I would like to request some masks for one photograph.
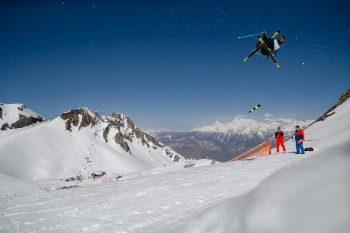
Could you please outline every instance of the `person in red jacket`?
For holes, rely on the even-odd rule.
[[[294,133],[295,140],[296,144],[296,154],[301,154],[299,153],[303,154],[305,153],[304,150],[303,142],[304,140],[304,132],[299,126],[298,124],[295,128],[296,129]],[[294,140],[293,137],[292,139]]]
[[[281,144],[283,151],[283,153],[286,153],[286,149],[284,143],[284,135],[283,130],[282,132],[279,126],[278,129],[275,134],[276,144],[276,154],[279,153],[279,148]]]

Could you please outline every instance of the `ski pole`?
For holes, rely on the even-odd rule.
[[[257,52],[256,54],[265,59],[266,61],[268,58],[269,57],[265,58],[267,57]]]
[[[250,34],[252,35],[241,36],[237,38],[239,39],[249,37],[255,36],[260,34]]]
[[[265,56],[261,54],[258,52],[255,53],[266,60],[268,60],[268,56]],[[253,49],[252,51],[254,51]]]

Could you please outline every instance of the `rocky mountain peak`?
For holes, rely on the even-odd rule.
[[[152,136],[139,129],[130,118],[123,114],[119,113],[113,113],[109,116],[103,116],[97,112],[93,112],[86,108],[78,108],[61,114],[60,118],[64,121],[65,129],[72,132],[75,127],[76,132],[88,127],[95,129],[94,135],[95,137],[100,136],[104,143],[116,143],[132,156],[133,152],[130,145],[134,143],[139,144],[147,148],[151,148],[155,150],[160,149],[164,150],[167,155],[174,161],[179,161],[183,156],[178,155],[169,148],[167,148]]]
[[[67,130],[71,131],[72,124],[74,126],[79,126],[78,128],[80,129],[92,125],[90,126],[95,126],[95,124],[97,124],[99,120],[97,116],[93,114],[90,110],[84,108],[80,108],[78,109],[74,109],[68,112],[64,113],[60,116],[62,120],[65,120],[65,126]]]
[[[0,126],[1,126],[0,130],[2,131],[10,129],[15,129],[22,128],[33,125],[37,123],[46,121],[48,120],[40,116],[36,113],[26,107],[25,105],[21,104],[0,104]]]

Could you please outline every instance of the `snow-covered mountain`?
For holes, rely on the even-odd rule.
[[[33,180],[91,174],[94,170],[110,173],[136,172],[152,168],[168,166],[184,158],[169,148],[158,142],[155,138],[136,127],[129,117],[115,113],[110,116],[102,116],[85,108],[81,108],[65,112],[52,121],[19,131],[14,130],[13,133],[0,132],[0,174],[22,179]],[[6,105],[5,109],[13,105]],[[6,117],[11,116],[7,112]]]
[[[260,122],[249,118],[243,115],[239,115],[229,122],[223,123],[216,121],[211,125],[195,128],[190,131],[199,132],[206,132],[221,133],[226,134],[243,132],[248,135],[254,135],[257,131],[262,137],[265,133],[263,132],[274,131],[278,128],[276,127],[281,127],[281,129],[287,133],[293,133],[294,125],[299,124],[306,125],[311,121],[299,121],[291,119],[285,119],[281,118],[275,119],[271,119],[267,118]]]
[[[9,129],[15,129],[22,128],[33,125],[37,123],[47,121],[47,120],[28,108],[26,108],[26,106],[22,104],[0,104],[0,131],[3,131]]]
[[[194,129],[189,132],[185,132],[181,134],[177,132],[173,134],[169,132],[161,133],[156,134],[160,141],[187,157],[198,159],[204,158],[208,158],[219,161],[224,162],[248,150],[262,142],[271,138],[279,126],[284,131],[286,139],[289,139],[294,131],[294,126],[298,125],[304,128],[308,126],[313,121],[309,120],[277,119],[266,119],[262,121],[257,121],[244,116],[238,116],[229,122],[223,123],[217,121],[212,124]]]

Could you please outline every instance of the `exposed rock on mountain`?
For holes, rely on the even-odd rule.
[[[55,119],[44,124],[37,124],[33,127],[24,128],[19,131],[8,127],[6,131],[1,131],[0,150],[0,159],[2,163],[3,173],[13,177],[31,180],[46,178],[56,178],[86,174],[96,171],[104,171],[108,174],[113,173],[119,174],[127,172],[136,172],[154,168],[167,166],[184,159],[184,157],[160,143],[152,136],[144,132],[135,125],[132,120],[123,114],[114,113],[109,116],[103,116],[86,108],[77,108],[64,113]],[[26,119],[37,118],[37,115],[28,116],[28,109],[21,105],[11,106],[11,110],[21,111],[27,117],[25,118],[13,111],[9,111],[8,105],[1,105],[2,122],[18,124]],[[18,116],[18,121],[8,121]],[[27,167],[23,173],[23,166]]]
[[[165,146],[157,141],[154,137],[144,132],[135,126],[132,120],[128,117],[122,114],[118,113],[114,113],[110,116],[101,116],[99,113],[90,111],[89,109],[83,108],[75,109],[68,112],[63,113],[60,117],[65,123],[65,129],[71,132],[73,127],[76,127],[79,132],[82,128],[89,127],[93,128],[98,126],[102,128],[104,142],[108,143],[110,139],[121,147],[125,151],[132,155],[133,153],[128,145],[135,142],[133,140],[140,141],[141,145],[149,148],[151,147],[155,150],[159,148],[165,148]],[[175,152],[170,152],[170,150],[166,148],[167,153],[166,154],[175,161],[179,160],[181,156],[176,155]]]
[[[0,129],[3,131],[9,129],[15,129],[22,128],[46,121],[48,121],[46,119],[40,116],[36,113],[26,108],[26,106],[22,104],[0,104]]]

